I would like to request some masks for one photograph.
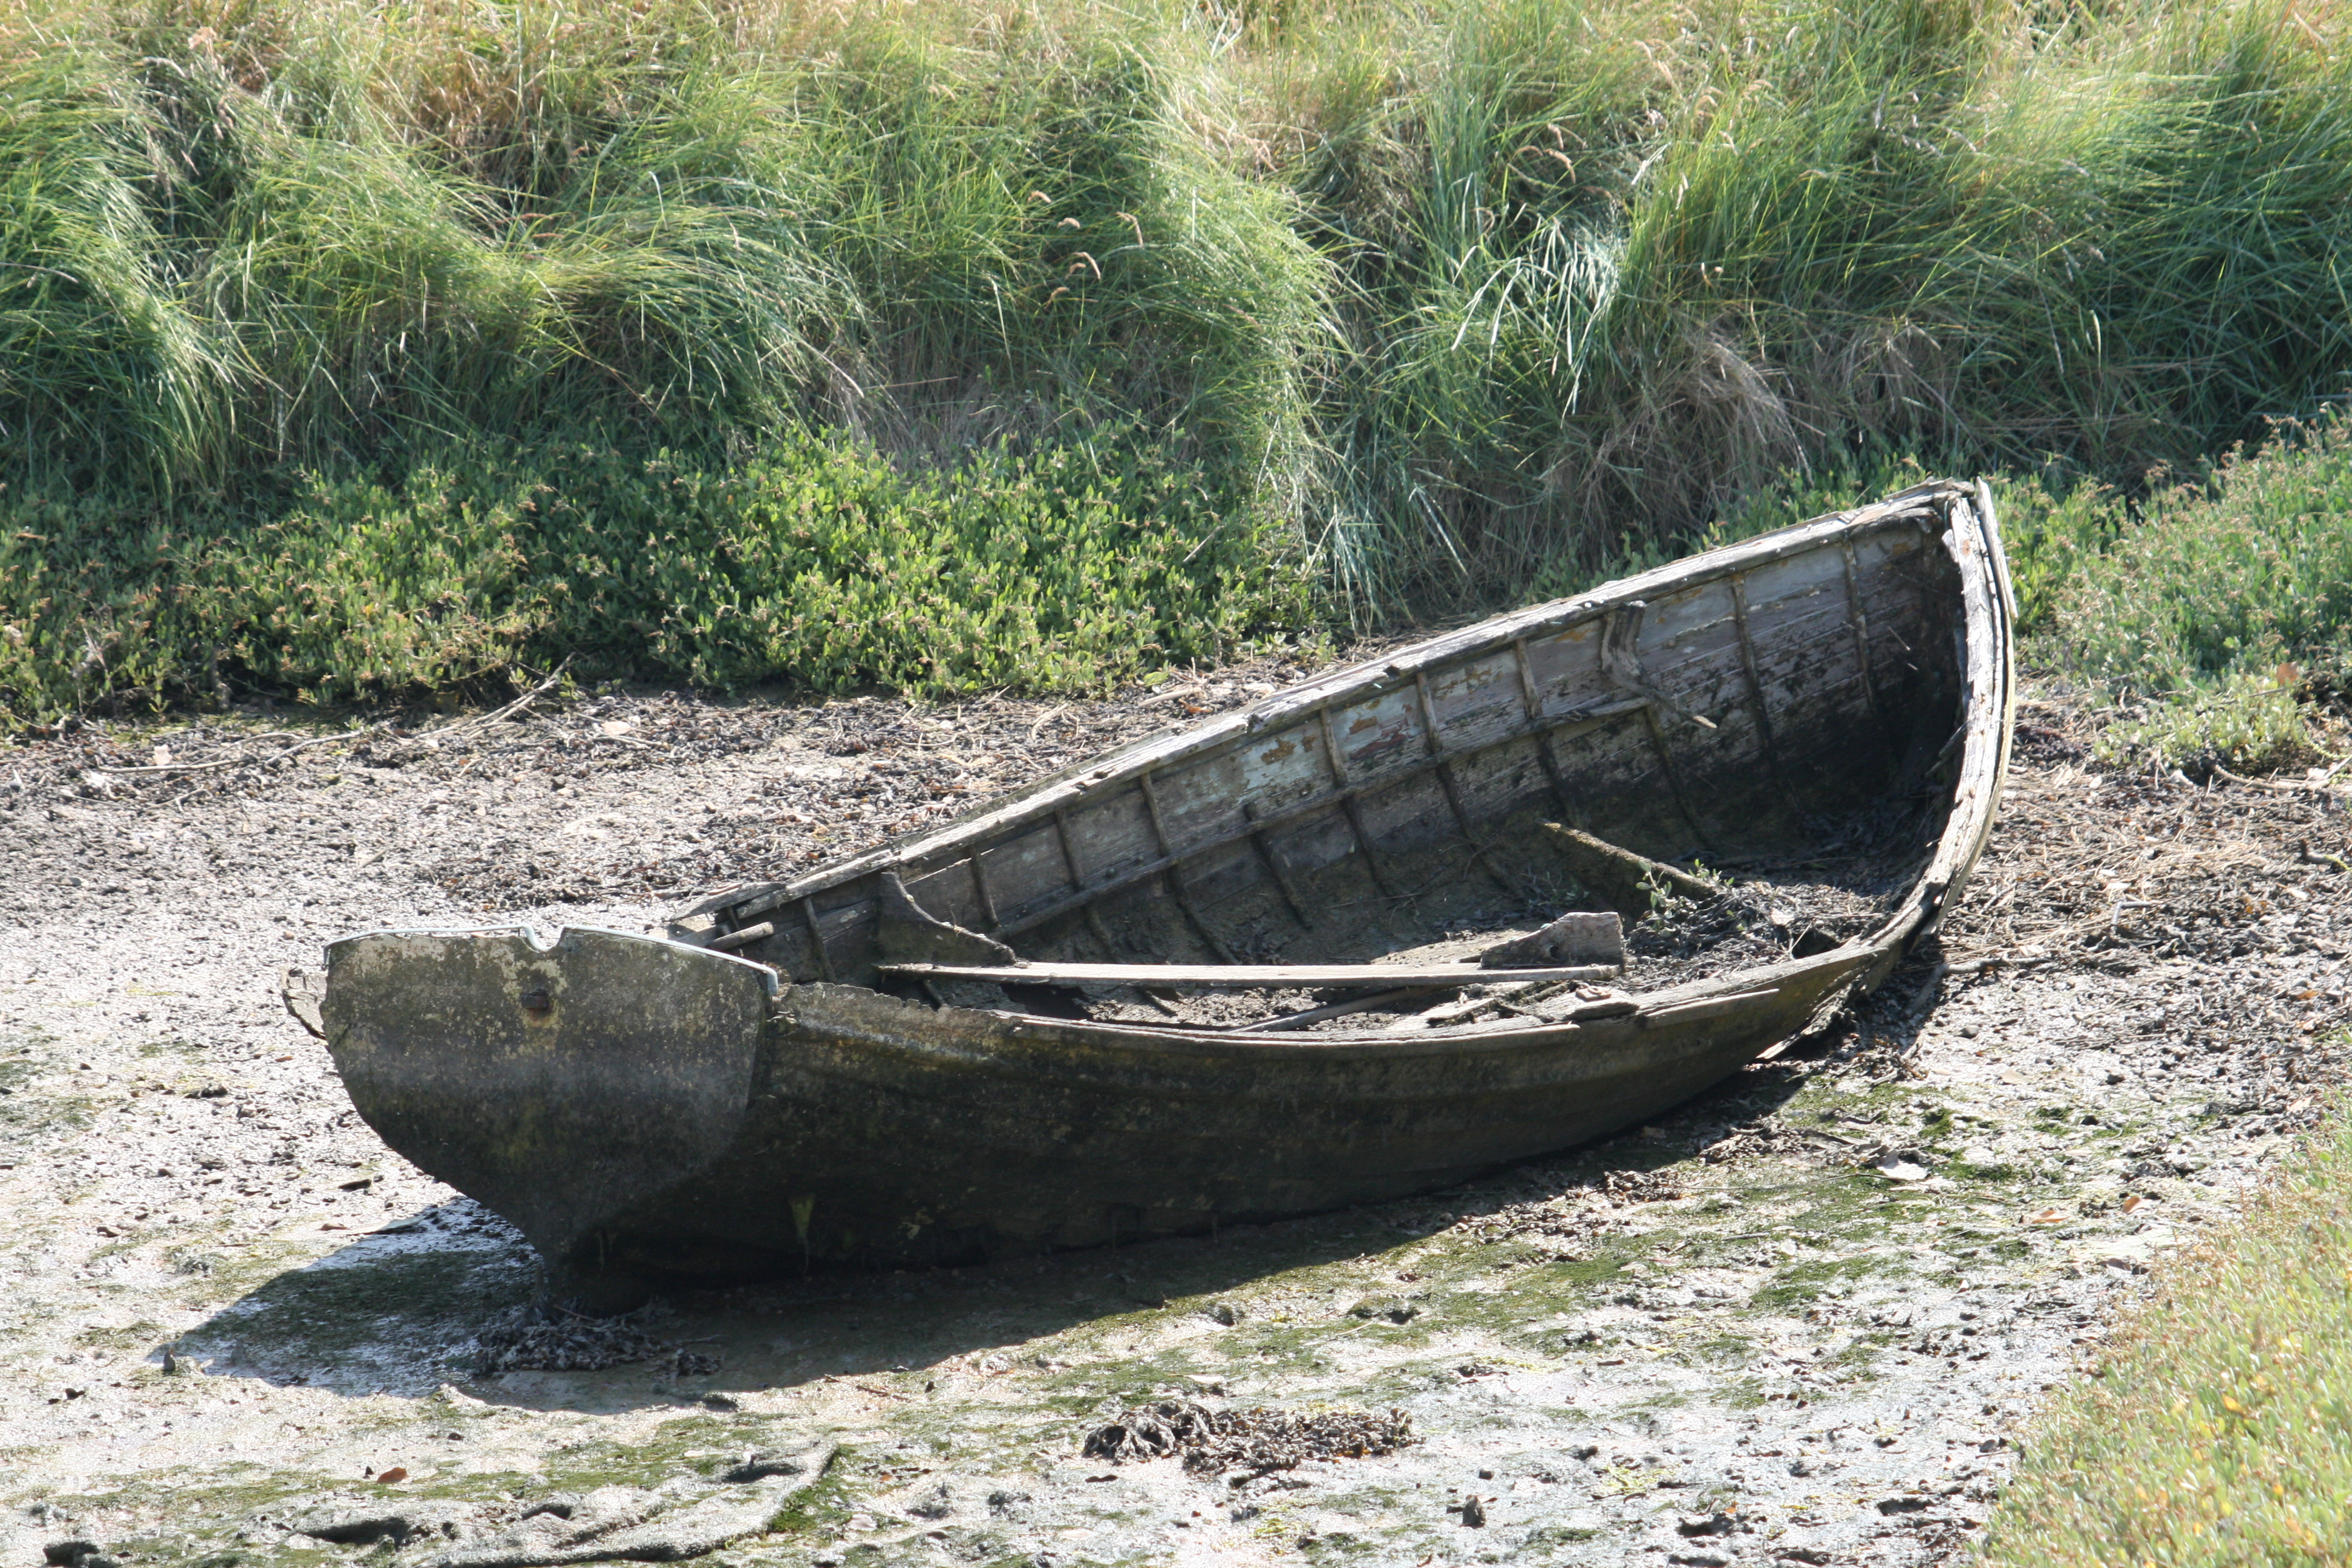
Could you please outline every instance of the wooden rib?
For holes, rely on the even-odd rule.
[[[1352,795],[1388,788],[1436,766],[1433,757],[1412,764],[1371,784],[1333,787],[1253,820],[1253,828],[1208,837],[1180,851],[1162,854],[1090,887],[1022,914],[998,927],[998,934],[1008,937],[1039,926],[1104,895],[1157,875],[1185,859],[1227,847],[1256,833],[1270,833],[1337,806],[1344,809]],[[1541,746],[1551,735],[1581,730],[1649,707],[1646,699],[1633,699],[1572,711],[1533,737]],[[1515,731],[1508,735],[1444,753],[1448,760],[1458,760],[1530,738],[1528,731]]]
[[[1003,923],[986,880],[982,863],[982,847],[973,846],[966,856],[979,904],[984,920],[991,930],[1002,929]]]
[[[1542,968],[1489,969],[1475,963],[1367,964],[1104,964],[1040,962],[1006,965],[965,965],[911,961],[877,965],[886,973],[932,979],[1004,983],[1207,990],[1442,987],[1489,983],[1589,982],[1621,978],[1619,968],[1605,965],[1558,965]]]
[[[1302,926],[1311,929],[1313,924],[1303,903],[1266,836],[1255,828],[1256,819],[1253,806],[1246,801],[1240,804],[1243,816],[1253,826],[1247,837],[1257,851],[1290,911]]]
[[[1343,759],[1328,706],[1318,710],[1316,715],[1325,747],[1328,764],[1333,775],[1344,815],[1362,852],[1372,881],[1382,895],[1392,899],[1399,896],[1386,874],[1374,843],[1364,825],[1357,797],[1358,791]]]
[[[1081,908],[1089,931],[1113,962],[1118,961],[1121,946],[1116,942],[1093,900],[1089,899]]]
[[[1643,710],[1643,724],[1668,784],[1670,795],[1678,812],[1701,846],[1711,847],[1711,840],[1691,809],[1670,745],[1657,719],[1655,705],[1645,705]]]
[[[1056,809],[1052,815],[1061,852],[1065,860],[1069,880],[1074,889],[1083,890],[1086,886],[1086,878],[1081,868],[1069,827],[1066,810]]]
[[[1745,573],[1733,573],[1729,577],[1735,625],[1741,663],[1756,711],[1759,737],[1766,762],[1784,795],[1789,787],[1777,748],[1767,695],[1761,679],[1748,619]]]
[[[1231,964],[1234,958],[1226,945],[1196,910],[1182,881],[1179,863],[1184,857],[1176,854],[1165,826],[1150,769],[1137,774],[1137,783],[1147,806],[1148,814],[1165,868],[1165,879],[1171,897],[1180,910],[1213,952]]]
[[[1492,860],[1488,848],[1477,837],[1464,805],[1451,763],[1443,757],[1444,750],[1426,670],[1415,670],[1416,689],[1431,758],[1437,759],[1435,770],[1444,794],[1462,836],[1483,868],[1505,892],[1516,896],[1522,890]]]
[[[804,924],[809,936],[816,971],[820,979],[830,982],[835,978],[812,893],[800,900]]]
[[[1533,672],[1526,637],[1517,637],[1512,643],[1528,726],[1537,753],[1565,820],[1579,826],[1585,820],[1566,784],[1543,723],[1542,700]]]
[[[1870,642],[1870,627],[1859,584],[1857,565],[1851,536],[1841,536],[1839,542],[1849,607],[1849,626],[1854,637],[1866,705],[1874,722],[1884,722],[1876,693]]]
[[[1090,894],[1085,874],[1080,863],[1066,810],[1057,809],[1052,814],[1061,850],[1069,876],[1073,896]],[[1112,962],[1119,961],[1120,950],[1102,919],[1092,898],[1088,897],[1082,907],[1087,929]]]

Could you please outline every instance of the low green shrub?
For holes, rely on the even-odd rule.
[[[2201,772],[2215,762],[2238,772],[2269,772],[2307,760],[2315,753],[2310,726],[2294,688],[2273,675],[2239,671],[2176,694],[2131,715],[2116,718],[2101,730],[2094,743],[2094,754],[2105,763],[2131,765],[2150,759],[2168,766],[2190,766]]]
[[[2029,1438],[2018,1475],[1989,1522],[1981,1560],[1990,1568],[2088,1568],[2114,1564],[2221,1568],[2253,1563],[2334,1563],[2352,1560],[2352,1118],[2339,1112],[2243,1219],[2163,1268],[2158,1294],[2124,1321],[2095,1373],[2059,1399]]]
[[[2053,632],[2069,667],[2121,692],[2147,695],[2187,694],[2236,673],[2295,666],[2293,676],[2341,679],[2352,668],[2352,426],[2332,415],[2305,424],[2283,423],[2259,452],[2238,448],[2202,480],[2157,491],[2105,548],[2081,554],[2055,595]]]
[[[0,708],[31,722],[97,704],[150,705],[209,694],[224,679],[323,701],[451,686],[571,656],[583,673],[654,676],[725,689],[770,680],[824,692],[872,682],[926,694],[988,688],[1097,689],[1162,661],[1229,657],[1259,635],[1314,621],[1314,581],[1275,517],[1218,495],[1165,446],[1118,429],[1090,441],[979,447],[957,469],[908,473],[843,437],[793,427],[732,464],[626,456],[606,448],[458,449],[394,479],[314,473],[279,494],[154,506],[36,492],[0,500]]]
[[[2298,695],[2341,689],[2352,675],[2352,426],[2332,414],[2306,423],[2282,422],[2260,450],[2237,449],[2200,480],[2159,489],[2128,516],[2112,493],[2084,486],[2083,503],[2053,511],[2033,563],[2042,636],[2036,652],[2134,710],[2104,733],[2099,749],[2109,761],[2153,757],[2170,764],[2217,761],[2238,770],[2275,768],[2308,757],[2313,744]]]

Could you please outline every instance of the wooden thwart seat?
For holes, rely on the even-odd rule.
[[[1209,964],[1134,964],[1045,962],[989,966],[919,963],[887,963],[877,966],[886,973],[911,978],[1034,984],[1212,990],[1309,988],[1432,988],[1486,983],[1544,981],[1594,982],[1618,978],[1621,972],[1615,966],[1584,965],[1498,969],[1482,967],[1475,961],[1437,964],[1309,964],[1289,965]]]

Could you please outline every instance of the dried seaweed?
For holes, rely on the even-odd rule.
[[[642,1313],[598,1319],[561,1311],[549,1313],[528,1307],[519,1308],[479,1331],[475,1338],[481,1353],[477,1364],[480,1376],[513,1370],[585,1371],[647,1360],[663,1349],[662,1342],[645,1329]]]
[[[1300,1413],[1262,1408],[1221,1411],[1189,1401],[1166,1400],[1129,1408],[1087,1436],[1084,1456],[1117,1463],[1138,1462],[1181,1454],[1186,1470],[1209,1473],[1237,1470],[1254,1475],[1293,1468],[1309,1460],[1325,1461],[1385,1456],[1421,1440],[1412,1433],[1412,1417],[1400,1408],[1382,1413],[1343,1410]]]

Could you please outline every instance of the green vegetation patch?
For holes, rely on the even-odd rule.
[[[2266,770],[2309,759],[2316,747],[2302,699],[2352,688],[2352,424],[2334,412],[2309,423],[2281,422],[2260,450],[2235,449],[2197,481],[2158,489],[2135,508],[2091,487],[2052,514],[2034,541],[2051,574],[2041,652],[2109,693],[2126,708],[2097,742],[2103,758]]]
[[[1213,506],[1162,450],[1115,441],[978,451],[957,475],[906,474],[838,437],[786,429],[745,461],[721,467],[664,456],[635,460],[609,448],[474,452],[393,482],[315,477],[265,506],[191,501],[164,515],[51,491],[14,506],[15,531],[0,534],[0,707],[50,717],[103,695],[156,702],[205,695],[227,673],[321,701],[460,684],[572,656],[583,670],[663,676],[720,688],[778,680],[832,692],[871,681],[930,693],[1005,685],[1097,688],[1152,660],[1223,658],[1266,623],[1307,620],[1311,588],[1261,514]]]
[[[15,1148],[88,1126],[96,1103],[92,1095],[36,1088],[35,1080],[55,1066],[54,1038],[44,1030],[29,1029],[0,1035],[0,1148]]]
[[[2162,1268],[2158,1295],[2123,1322],[2095,1374],[2060,1398],[2027,1447],[2018,1477],[1990,1523],[1985,1560],[2001,1568],[2153,1563],[2174,1568],[2246,1563],[2342,1562],[2352,1555],[2352,1117],[2340,1112],[2242,1222]]]

